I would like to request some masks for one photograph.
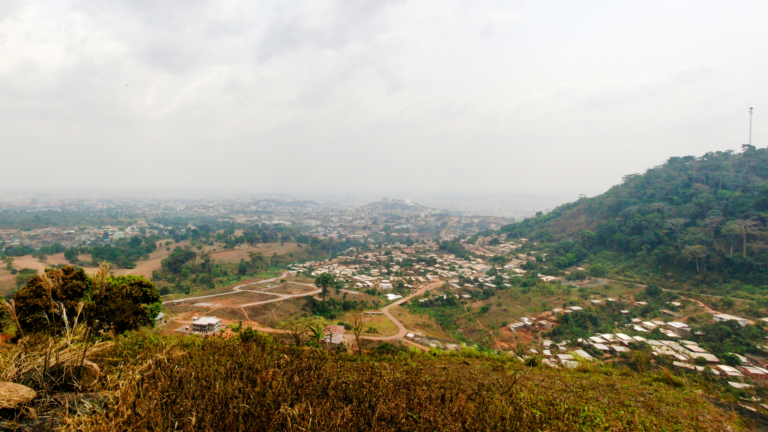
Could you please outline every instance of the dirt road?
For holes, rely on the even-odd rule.
[[[389,311],[390,308],[400,305],[419,295],[420,295],[432,288],[436,288],[442,285],[442,281],[437,281],[425,286],[411,295],[398,300],[384,307],[379,310],[399,329],[398,334],[391,336],[364,336],[360,339],[386,341],[395,340],[404,338],[408,331],[401,322],[394,317]]]
[[[238,305],[239,308],[271,303],[318,294],[322,292],[313,285],[296,282],[291,283],[316,288],[313,291],[299,294],[283,294],[270,292],[266,291],[243,289],[245,287],[273,282],[287,276],[287,271],[279,277],[235,286],[232,292],[223,293],[192,297],[181,299],[165,301],[161,304],[166,304],[190,301],[193,300],[205,299],[222,296],[236,294],[242,292],[247,292],[263,294],[277,297],[276,298],[268,300]]]
[[[292,295],[275,293],[260,290],[244,289],[246,287],[273,282],[287,276],[287,271],[279,277],[245,284],[238,285],[232,288],[232,292],[193,297],[163,302],[165,304],[197,300],[235,294],[242,292],[247,292],[271,295],[277,297],[273,299],[245,304],[239,305],[240,308],[278,302],[286,300],[318,294],[322,292],[319,288],[310,292]],[[415,297],[423,294],[427,291],[438,287],[442,285],[442,281],[437,281],[423,287],[412,294],[396,301],[380,309],[379,309],[398,329],[398,334],[390,336],[363,336],[360,338],[366,340],[385,341],[389,341],[401,339],[405,344],[416,347],[422,350],[428,350],[428,348],[413,342],[403,339],[407,335],[408,331],[402,323],[389,312],[390,308],[400,305],[410,300]],[[287,331],[265,327],[255,327],[259,331],[274,333],[285,333]],[[306,286],[316,288],[314,285],[296,282],[290,282],[292,283]],[[342,290],[343,291],[358,294],[357,292]]]

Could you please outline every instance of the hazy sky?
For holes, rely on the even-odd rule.
[[[737,148],[748,140],[748,107],[755,106],[753,145],[768,146],[768,2],[660,1],[388,1],[376,0],[340,1],[74,0],[28,1],[1,0],[0,15],[0,189],[153,189],[198,188],[262,192],[408,194],[441,193],[536,193],[552,195],[595,195],[620,182],[623,175],[663,163],[668,157]]]

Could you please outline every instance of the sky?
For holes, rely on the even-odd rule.
[[[314,0],[310,1],[200,0],[69,0],[39,1],[1,0],[0,15],[0,190],[212,190],[266,193],[391,195],[395,196],[520,194],[574,198],[601,194],[627,174],[643,172],[673,156],[701,155],[709,151],[737,149],[749,139],[749,106],[754,106],[753,145],[768,146],[768,25],[768,2],[714,1],[456,1]]]

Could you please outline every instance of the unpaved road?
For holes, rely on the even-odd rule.
[[[241,292],[249,292],[276,296],[276,298],[268,300],[238,305],[240,308],[278,302],[290,299],[320,294],[323,290],[317,289],[310,292],[292,295],[275,293],[266,291],[247,289],[242,289],[245,287],[273,282],[286,276],[286,272],[279,277],[264,280],[235,286],[231,292],[192,297],[182,299],[165,301],[164,304],[204,299],[235,294]],[[398,329],[398,334],[390,336],[362,336],[361,339],[369,340],[382,341],[402,340],[405,344],[416,347],[422,350],[428,350],[428,348],[414,342],[403,339],[408,332],[404,325],[389,312],[389,309],[402,304],[417,296],[421,295],[431,289],[436,288],[442,285],[442,281],[437,281],[426,285],[412,294],[396,301],[380,309],[379,309]],[[259,331],[277,333],[285,333],[288,331],[266,327],[255,327]],[[295,282],[291,283],[317,288],[313,285]],[[357,294],[357,292],[342,290],[342,291]]]
[[[257,290],[243,289],[245,287],[273,282],[286,276],[287,272],[285,273],[279,277],[235,286],[231,292],[192,297],[181,299],[165,301],[161,304],[166,304],[182,302],[193,300],[205,299],[222,296],[236,294],[240,292],[247,292],[263,294],[274,296],[277,298],[268,300],[238,305],[238,307],[245,307],[271,303],[306,296],[318,294],[322,292],[313,285],[295,282],[290,282],[296,284],[315,288],[315,290],[310,292],[298,294],[286,294],[274,293],[266,291]]]
[[[422,294],[430,289],[438,287],[443,284],[441,280],[427,285],[410,295],[396,301],[380,309],[381,312],[396,325],[399,331],[396,335],[390,336],[362,336],[361,339],[371,340],[386,341],[400,339],[404,338],[408,332],[404,325],[389,312],[389,309],[393,307],[404,303],[417,296]]]

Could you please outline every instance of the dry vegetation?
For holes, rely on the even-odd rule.
[[[288,347],[261,333],[252,342],[244,343],[235,338],[187,338],[165,337],[141,331],[116,340],[114,344],[90,357],[102,367],[103,377],[87,389],[109,395],[103,409],[77,414],[55,411],[55,389],[37,389],[44,394],[38,404],[16,418],[19,423],[36,423],[32,410],[39,416],[60,415],[54,422],[67,430],[103,431],[126,430],[319,430],[442,430],[557,430],[743,430],[734,414],[721,411],[697,392],[698,386],[666,373],[642,376],[609,367],[567,371],[544,368],[528,368],[508,358],[467,351],[457,354],[422,353],[395,348],[381,349],[361,356],[321,349]]]

